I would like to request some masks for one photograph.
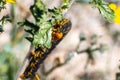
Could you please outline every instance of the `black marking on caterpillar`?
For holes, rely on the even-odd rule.
[[[22,79],[34,77],[41,63],[42,65],[43,62],[46,58],[56,46],[64,37],[70,30],[71,29],[71,25],[72,25],[70,20],[66,19],[61,20],[63,21],[57,21],[55,25],[53,26],[52,35],[52,39],[53,37],[52,41],[52,45],[51,48],[43,47],[39,47],[34,50],[33,54],[30,54],[33,52],[30,52],[29,57],[29,61],[30,61],[28,65],[22,75],[19,76],[22,78]],[[56,33],[54,34],[58,33],[62,33],[62,37],[60,34],[61,38],[57,39],[59,38],[56,38],[56,37],[53,33]]]

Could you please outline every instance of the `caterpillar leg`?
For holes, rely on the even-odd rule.
[[[41,80],[39,75],[37,74],[35,74],[35,79],[37,80]]]

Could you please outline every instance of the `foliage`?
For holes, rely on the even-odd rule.
[[[63,4],[64,3],[60,8],[48,9],[46,8],[44,4],[43,4],[41,0],[35,0],[35,2],[33,6],[32,5],[30,9],[32,13],[32,15],[33,15],[35,19],[35,23],[32,23],[26,20],[25,22],[21,23],[21,25],[25,25],[29,27],[31,29],[28,29],[24,30],[32,35],[32,37],[26,37],[26,39],[30,41],[34,47],[42,46],[49,47],[47,48],[51,47],[51,42],[52,36],[51,38],[52,28],[53,26],[57,20],[61,20],[60,21],[64,18],[63,17],[62,11],[65,9],[69,8],[69,3],[68,5],[69,0],[63,0]]]
[[[17,68],[16,63],[18,65],[16,61],[15,55],[14,57],[12,53],[10,52],[12,51],[8,51],[12,49],[8,49],[11,47],[8,46],[4,47],[7,49],[5,49],[1,52],[0,53],[0,80],[14,80],[14,76],[17,75],[14,73],[16,73],[18,66]]]
[[[90,0],[90,4],[91,3],[96,5],[94,7],[99,9],[100,12],[103,17],[104,18],[109,21],[112,22],[115,16],[114,11],[109,7],[109,3],[108,5],[105,1],[101,0]]]
[[[5,8],[6,1],[5,0],[1,0],[0,3],[0,13],[1,11],[1,10]]]
[[[4,22],[9,21],[9,16],[7,15],[8,16],[3,16],[1,20],[0,31],[1,32],[3,32],[3,27],[2,26],[6,23]]]
[[[0,13],[2,9],[5,9],[5,6],[7,2],[12,3],[12,4],[15,3],[15,0],[1,0],[0,3]],[[5,16],[3,16],[1,20],[0,18],[0,32],[3,32],[3,26],[5,22],[6,20],[7,22],[7,18],[10,16],[7,15]]]

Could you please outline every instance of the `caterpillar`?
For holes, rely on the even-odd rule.
[[[23,79],[35,77],[37,79],[35,80],[40,80],[39,75],[38,76],[37,71],[40,66],[40,63],[41,65],[46,58],[56,46],[65,36],[70,30],[71,29],[71,25],[72,25],[70,20],[68,19],[64,19],[66,18],[62,19],[60,22],[59,20],[57,21],[56,22],[53,26],[52,33],[52,44],[50,48],[45,47],[41,46],[37,48],[35,48],[33,52],[32,50],[29,54],[29,63],[25,70],[20,76],[21,79]]]

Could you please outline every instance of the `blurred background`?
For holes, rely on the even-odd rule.
[[[46,59],[42,65],[40,67],[38,71],[41,77],[41,80],[120,80],[120,49],[120,25],[114,23],[110,23],[103,19],[98,10],[98,9],[91,8],[94,6],[88,3],[88,0],[76,0],[68,11],[65,15],[65,17],[69,18],[71,20],[72,24],[72,28],[70,32],[67,35]],[[34,20],[33,16],[32,16],[30,11],[29,8],[34,2],[34,0],[17,0],[15,5],[6,4],[6,9],[2,10],[0,14],[0,18],[5,15],[9,15],[10,17],[10,22],[6,22],[3,28],[4,32],[0,33],[0,80],[15,80],[16,75],[18,71],[24,60],[24,59],[28,52],[30,47],[30,42],[25,39],[25,37],[29,35],[24,31],[24,27],[20,27],[17,23],[22,21],[26,19],[33,22]],[[57,7],[61,5],[61,0],[43,0],[47,8],[52,8]],[[110,3],[114,3],[120,6],[120,1],[118,0],[104,0]]]

